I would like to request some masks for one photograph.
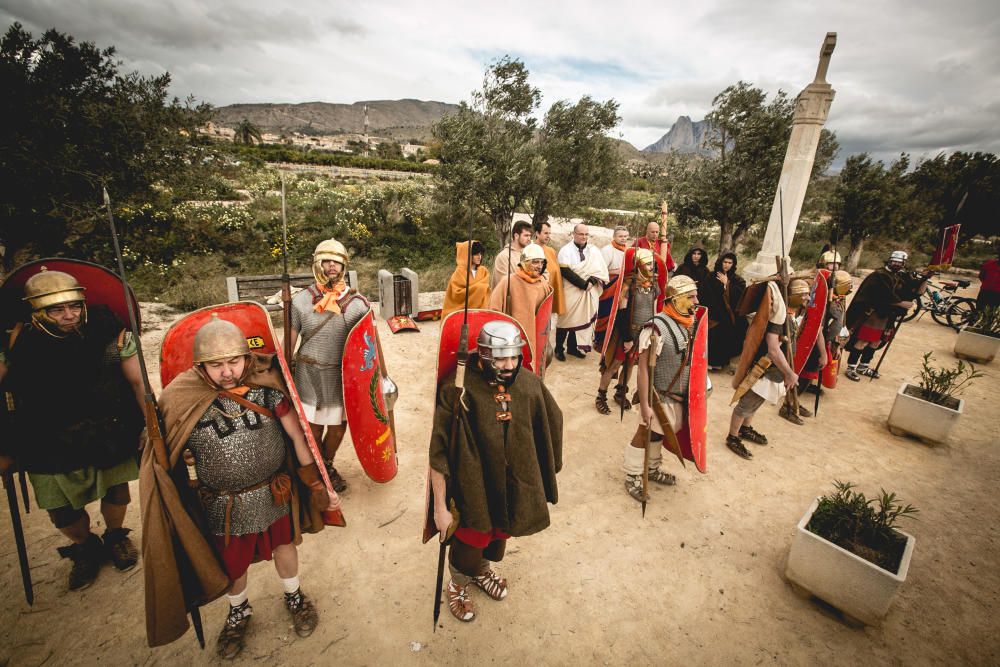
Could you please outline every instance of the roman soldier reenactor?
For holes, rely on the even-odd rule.
[[[434,527],[443,535],[452,535],[448,555],[452,578],[446,587],[449,611],[461,621],[472,621],[476,615],[467,588],[473,583],[494,600],[503,600],[508,594],[507,581],[492,570],[490,563],[503,559],[507,539],[537,533],[550,525],[548,504],[558,502],[556,475],[562,467],[562,413],[552,396],[536,374],[521,371],[523,341],[518,326],[508,321],[487,321],[477,335],[477,352],[470,355],[463,381],[457,386],[454,371],[441,380],[429,452],[431,503]]]
[[[676,484],[675,476],[661,470],[664,437],[676,443],[676,435],[686,422],[685,407],[689,390],[691,346],[695,323],[695,310],[698,305],[697,286],[689,276],[676,275],[668,281],[661,311],[644,323],[637,340],[638,360],[638,388],[641,424],[632,440],[625,445],[624,457],[625,489],[630,496],[643,503],[646,499],[642,481],[645,468],[649,481],[663,485]]]
[[[143,460],[143,547],[147,565],[147,629],[152,646],[177,637],[177,600],[193,599],[202,604],[219,594],[220,569],[229,607],[216,647],[220,657],[230,660],[241,652],[253,611],[248,600],[247,573],[252,562],[273,560],[284,590],[284,601],[297,636],[310,636],[319,621],[316,610],[299,586],[297,548],[302,532],[316,532],[323,528],[322,511],[339,509],[340,499],[327,489],[304,434],[283,377],[272,355],[251,354],[245,333],[235,324],[215,317],[193,336],[193,366],[175,377],[163,391],[159,403],[163,415],[169,471],[157,470],[154,455],[148,451]],[[183,567],[176,561],[168,526],[175,528],[187,554],[202,554]],[[200,528],[205,545],[198,549],[193,525]],[[191,594],[192,578],[202,589]]]
[[[842,270],[835,270],[829,277],[829,299],[826,310],[821,334],[826,344],[826,356],[827,364],[832,363],[839,359],[846,336],[842,334],[846,312],[846,298],[853,288],[853,282],[849,273]],[[817,344],[812,351],[800,376],[798,388],[800,395],[806,391],[820,392],[818,384],[812,383],[819,378],[819,374],[825,366],[820,364],[820,350]]]
[[[884,267],[871,272],[862,282],[846,313],[846,325],[851,333],[847,346],[848,354],[846,377],[853,381],[859,381],[862,375],[876,379],[879,375],[869,365],[876,351],[886,345],[895,333],[897,321],[912,307],[914,299],[926,289],[926,276],[918,280],[903,271],[908,257],[906,252],[898,250],[892,252]]]
[[[784,397],[787,390],[797,387],[798,377],[786,359],[785,321],[789,314],[776,280],[769,280],[751,286],[744,300],[756,298],[757,302],[750,306],[756,310],[745,338],[739,365],[733,379],[732,385],[735,391],[731,404],[735,404],[732,412],[726,444],[729,449],[744,459],[752,459],[752,454],[743,443],[744,439],[759,445],[768,445],[768,439],[753,427],[751,423],[757,411],[766,400],[775,404]]]
[[[809,351],[795,349],[797,354],[808,355],[804,363],[802,373],[799,377],[797,390],[801,393],[812,379],[816,379],[818,373],[826,364],[828,359],[826,345],[821,324],[814,340],[808,341],[801,340],[800,335],[805,324],[811,289],[809,282],[803,278],[794,278],[788,283],[789,313],[792,318],[792,331],[797,343],[803,345],[809,345]],[[812,415],[811,411],[799,403],[797,416],[793,410],[789,401],[785,400],[779,410],[779,416],[797,425],[804,425],[803,417],[808,417]],[[809,360],[815,352],[814,367],[810,370]],[[826,280],[823,276],[817,273],[814,280]]]
[[[613,296],[611,309],[615,310],[616,316],[607,333],[599,368],[601,373],[595,404],[598,411],[603,414],[610,414],[607,398],[607,391],[613,378],[624,367],[624,371],[620,373],[613,401],[623,410],[631,410],[631,402],[628,396],[628,387],[630,372],[637,354],[634,344],[642,328],[662,307],[666,282],[666,268],[662,260],[655,256],[651,250],[629,248],[625,254],[622,269],[622,282]]]
[[[0,473],[15,464],[28,473],[38,506],[46,510],[53,525],[73,543],[58,549],[60,555],[73,561],[68,583],[70,591],[84,589],[94,583],[102,563],[109,558],[117,569],[124,571],[135,567],[139,555],[122,524],[131,498],[128,483],[138,478],[137,456],[144,423],[142,409],[144,391],[139,368],[136,342],[120,320],[106,306],[86,304],[85,289],[72,274],[44,268],[24,282],[24,298],[31,306],[30,322],[19,322],[12,331],[6,349],[0,355],[0,381],[14,402],[12,429],[0,436]],[[99,500],[106,529],[101,537],[93,533],[86,505]]]
[[[316,282],[294,296],[291,305],[291,349],[300,341],[294,356],[294,380],[315,440],[320,444],[334,490],[339,493],[347,489],[346,482],[332,464],[347,430],[341,362],[347,335],[371,308],[367,299],[346,284],[345,277],[349,260],[346,248],[336,239],[319,242],[313,254],[312,268]]]

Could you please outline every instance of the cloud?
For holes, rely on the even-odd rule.
[[[23,22],[33,33],[51,27],[103,46],[114,44],[126,67],[147,74],[171,73],[175,95],[192,95],[212,103],[332,101],[413,98],[458,102],[479,86],[487,62],[506,53],[523,59],[543,94],[543,109],[556,100],[583,96],[618,100],[623,121],[617,131],[639,148],[658,140],[681,114],[699,121],[711,107],[711,99],[729,85],[744,79],[773,95],[780,88],[793,96],[813,79],[820,45],[827,31],[837,31],[839,40],[827,77],[837,92],[827,127],[838,133],[842,157],[865,150],[889,158],[903,151],[916,156],[943,149],[1000,151],[996,121],[1000,100],[1000,55],[995,36],[1000,33],[1000,5],[986,0],[941,3],[883,0],[877,6],[856,0],[819,5],[791,0],[713,0],[683,4],[633,0],[529,3],[523,0],[497,5],[441,0],[388,0],[366,4],[335,0],[302,0],[290,5],[254,0],[75,0],[5,0],[0,19]]]

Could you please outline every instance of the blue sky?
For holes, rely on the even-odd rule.
[[[837,92],[827,127],[836,131],[843,147],[840,158],[866,150],[887,161],[905,150],[917,159],[950,150],[982,150],[1000,153],[1000,3],[963,0],[809,3],[791,0],[762,1],[706,0],[700,3],[642,2],[514,2],[490,4],[428,0],[358,3],[339,0],[303,0],[293,3],[223,0],[1,0],[0,17],[7,25],[16,19],[35,33],[49,26],[103,46],[114,43],[125,66],[150,75],[170,71],[177,96],[191,95],[217,105],[242,102],[352,101],[409,98],[459,102],[479,85],[486,63],[505,52],[524,59],[544,97],[542,111],[557,99],[576,99],[583,95],[620,101],[623,122],[615,133],[641,148],[659,139],[681,114],[701,120],[717,93],[742,78],[772,93],[781,88],[793,95],[813,79],[820,45],[828,30],[839,34],[828,77]]]

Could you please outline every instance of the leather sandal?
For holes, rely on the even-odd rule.
[[[663,472],[661,469],[657,468],[648,470],[648,481],[663,485],[676,485],[676,477],[671,474]]]
[[[252,618],[252,609],[247,601],[237,607],[231,607],[217,641],[217,655],[224,660],[231,660],[237,657],[245,646],[245,638],[249,624]]]
[[[472,582],[484,591],[491,599],[499,601],[505,599],[508,593],[508,588],[506,580],[491,570],[488,570],[484,573],[472,578]]]
[[[285,604],[286,608],[292,617],[294,630],[299,637],[307,637],[311,635],[315,629],[318,623],[318,615],[311,601],[299,590],[291,594],[285,594]]]
[[[475,617],[475,611],[468,594],[467,587],[459,586],[453,581],[449,581],[447,591],[448,605],[450,611],[454,617],[463,622],[471,622]]]
[[[726,440],[726,444],[729,449],[742,458],[749,460],[753,458],[753,454],[745,447],[739,438],[731,435],[729,435]]]
[[[605,415],[610,414],[611,411],[607,399],[607,390],[598,389],[595,401],[595,407],[599,413]]]

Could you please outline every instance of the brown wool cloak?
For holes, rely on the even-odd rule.
[[[442,311],[442,320],[451,313],[465,308],[466,283],[468,282],[469,300],[468,305],[469,309],[484,309],[488,307],[490,295],[490,275],[488,269],[481,265],[475,268],[472,276],[467,279],[468,269],[468,256],[470,241],[456,243],[456,267],[450,279],[446,289]]]
[[[430,466],[445,476],[450,498],[454,499],[460,513],[460,526],[484,532],[497,528],[512,536],[524,536],[539,532],[551,524],[547,503],[555,504],[558,499],[556,475],[562,468],[562,413],[553,397],[537,376],[522,369],[510,389],[512,418],[509,424],[507,452],[505,456],[503,428],[496,418],[495,388],[488,385],[478,370],[478,355],[471,355],[465,380],[467,412],[463,411],[455,444],[449,442],[453,418],[454,374],[445,378],[440,385],[429,454]]]
[[[552,290],[547,281],[543,278],[533,283],[526,280],[517,273],[513,273],[510,278],[510,304],[507,303],[507,290],[508,280],[506,276],[500,281],[490,297],[489,308],[501,312],[511,315],[524,329],[531,352],[531,359],[538,359],[543,352],[535,349],[537,343],[535,320],[538,308]]]
[[[187,485],[187,473],[181,457],[184,447],[195,425],[218,394],[191,368],[177,376],[162,393],[158,404],[163,418],[169,470],[165,470],[156,460],[152,446],[144,447],[139,477],[142,527],[141,543],[145,584],[147,641],[150,647],[165,645],[181,637],[189,627],[186,605],[203,605],[221,596],[231,585],[210,536],[204,528],[206,524],[199,503]],[[302,490],[297,475],[293,474],[291,515],[294,544],[300,543],[302,531],[317,532],[323,528],[321,513],[309,503],[309,493]],[[275,388],[288,396],[284,380],[274,361],[274,356],[253,354],[245,385]],[[294,465],[294,452],[290,452],[290,465]]]

